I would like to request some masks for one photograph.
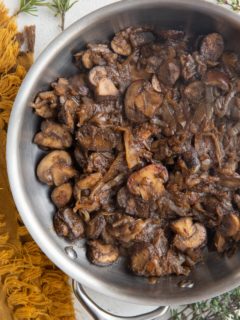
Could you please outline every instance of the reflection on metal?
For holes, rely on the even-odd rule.
[[[64,248],[65,251],[68,256],[73,260],[77,258],[77,254],[75,250],[74,250],[72,246],[68,246]]]
[[[194,287],[194,283],[193,280],[187,279],[189,280],[185,279],[187,280],[183,280],[178,283],[178,286],[181,288],[187,288],[189,289]]]

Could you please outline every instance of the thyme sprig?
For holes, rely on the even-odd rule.
[[[181,311],[175,310],[176,309],[171,310],[171,318],[168,320],[224,320],[228,319],[235,320],[240,320],[240,286],[239,288],[215,298],[205,301],[185,306]]]
[[[21,13],[26,13],[35,16],[37,15],[38,7],[46,5],[46,0],[20,0],[19,8],[14,15],[15,16],[19,15]]]
[[[47,7],[53,11],[54,15],[60,17],[61,21],[60,26],[61,30],[63,31],[65,27],[65,18],[67,11],[68,11],[72,8],[74,4],[78,2],[78,0],[49,0],[51,1],[43,0],[20,0],[19,8],[13,16],[17,16],[21,13],[25,13],[36,16],[38,11],[38,7],[43,6]]]
[[[218,0],[216,1],[220,4],[224,4],[229,6],[235,11],[240,11],[240,0]]]
[[[65,27],[65,18],[66,12],[70,10],[74,4],[78,2],[78,0],[73,1],[71,0],[53,0],[49,3],[47,3],[47,6],[54,12],[55,16],[59,16],[61,20],[60,29],[63,31]]]

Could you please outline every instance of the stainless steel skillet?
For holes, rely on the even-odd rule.
[[[62,239],[57,237],[52,227],[52,216],[54,209],[48,197],[48,189],[37,181],[35,173],[36,164],[43,153],[32,142],[32,138],[39,124],[39,120],[32,112],[28,105],[38,91],[46,89],[51,81],[60,76],[68,76],[77,72],[71,62],[72,54],[80,49],[88,42],[100,41],[105,40],[120,29],[130,25],[141,25],[148,24],[161,28],[174,28],[196,33],[203,34],[215,31],[220,32],[224,37],[227,48],[240,52],[240,18],[235,14],[227,10],[204,1],[182,0],[126,0],[103,8],[81,19],[75,23],[51,43],[34,64],[24,81],[15,102],[9,125],[7,147],[7,159],[9,180],[15,201],[23,220],[32,236],[41,248],[54,263],[72,278],[82,284],[106,295],[134,303],[157,306],[190,303],[215,296],[232,289],[240,284],[240,252],[230,259],[220,257],[214,253],[208,254],[204,264],[199,264],[190,276],[194,284],[191,288],[178,286],[183,277],[163,277],[154,285],[150,285],[146,279],[135,277],[126,272],[124,264],[120,263],[106,268],[99,268],[89,263],[85,256],[85,251],[83,243],[75,243],[73,247],[77,255],[77,259],[73,259],[67,254],[65,248],[70,245]]]

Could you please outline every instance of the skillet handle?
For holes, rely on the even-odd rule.
[[[88,313],[92,316],[94,320],[152,320],[158,318],[162,316],[168,311],[169,307],[169,306],[162,307],[158,307],[158,308],[150,312],[143,314],[140,315],[127,317],[123,316],[118,316],[110,313],[104,310],[93,301],[87,294],[83,288],[82,285],[77,282],[78,281],[73,280],[72,283],[73,291],[76,297],[80,303]]]

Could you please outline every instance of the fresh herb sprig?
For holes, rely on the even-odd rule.
[[[53,0],[49,3],[47,3],[47,6],[54,12],[55,16],[59,16],[61,20],[60,29],[63,31],[65,27],[65,18],[66,12],[70,10],[74,4],[78,2],[78,0],[73,1],[71,0]]]
[[[179,310],[171,310],[172,315],[169,320],[224,320],[228,319],[235,320],[240,320],[240,286],[239,288],[215,298],[205,301],[185,306],[182,310],[178,311]]]
[[[71,9],[74,4],[78,2],[78,0],[53,0],[49,1],[45,0],[20,0],[19,8],[13,16],[17,16],[21,13],[25,13],[36,16],[38,11],[38,7],[43,6],[47,7],[53,11],[55,16],[56,16],[60,17],[61,21],[60,26],[61,30],[63,31],[65,27],[65,16],[67,12]]]
[[[38,7],[41,6],[45,6],[46,4],[46,0],[20,0],[19,8],[14,15],[15,16],[19,15],[21,13],[26,13],[35,16],[37,15]]]
[[[220,4],[225,4],[229,6],[235,11],[240,11],[240,0],[218,0],[216,1]]]

